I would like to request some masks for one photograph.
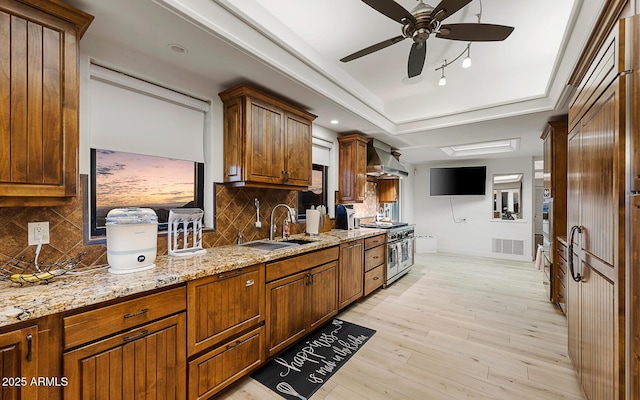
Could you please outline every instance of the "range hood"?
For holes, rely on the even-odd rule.
[[[379,179],[400,177],[401,178],[409,176],[407,169],[391,154],[391,147],[388,145],[376,139],[372,139],[368,144],[367,151],[367,175],[379,177]]]

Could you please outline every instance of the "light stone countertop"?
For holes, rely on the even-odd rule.
[[[75,309],[122,297],[170,286],[235,269],[297,255],[350,241],[386,233],[383,229],[360,228],[355,230],[334,230],[316,236],[294,235],[290,238],[303,238],[315,242],[273,251],[256,249],[242,246],[221,246],[207,249],[206,254],[188,257],[158,256],[155,261],[156,267],[150,270],[125,274],[111,274],[105,268],[79,272],[71,271],[52,280],[47,284],[26,284],[21,287],[17,284],[9,281],[0,281],[0,327],[11,325],[20,322]]]

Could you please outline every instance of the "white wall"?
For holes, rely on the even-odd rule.
[[[213,183],[222,182],[224,174],[223,157],[223,106],[218,94],[223,88],[211,84],[209,80],[193,74],[188,71],[166,65],[130,52],[122,47],[118,47],[94,37],[86,36],[80,46],[80,174],[90,174],[89,123],[88,102],[89,72],[88,72],[90,61],[133,76],[189,95],[210,102],[211,108],[206,121],[204,138],[205,142],[205,186],[204,190],[205,226],[213,226]],[[333,143],[328,179],[328,209],[332,217],[334,213],[334,193],[338,188],[338,133],[314,124],[312,130],[314,136]],[[181,140],[178,132],[175,140]]]
[[[438,251],[442,252],[532,261],[533,253],[533,161],[531,157],[491,159],[452,163],[424,164],[415,166],[413,181],[413,220],[416,225],[416,235],[431,235],[437,237]],[[429,196],[429,167],[478,166],[487,165],[486,196]],[[492,175],[507,173],[523,173],[523,220],[512,221],[492,220]],[[492,238],[525,240],[525,256],[504,255],[492,252]],[[456,220],[467,219],[462,223],[455,223],[452,216],[451,203]]]

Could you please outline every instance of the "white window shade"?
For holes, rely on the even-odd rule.
[[[205,114],[209,109],[208,103],[95,65],[91,65],[90,74],[89,96],[90,144],[92,148],[157,156],[204,163],[204,128]]]
[[[317,164],[325,166],[330,166],[330,162],[331,158],[330,156],[330,152],[333,146],[333,143],[326,140],[314,137],[312,139],[312,160],[313,164]]]

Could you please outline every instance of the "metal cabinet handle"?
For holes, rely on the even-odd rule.
[[[573,258],[574,254],[573,247],[573,239],[575,232],[582,233],[583,227],[578,225],[571,226],[569,237],[568,256],[569,257],[568,262],[572,278],[575,282],[579,282],[583,279],[580,273],[574,274],[574,263]]]
[[[148,331],[147,329],[143,329],[141,332],[135,335],[129,336],[125,336],[123,339],[124,342],[126,342],[134,340],[144,336],[148,333]]]
[[[27,353],[26,358],[27,362],[31,362],[32,360],[32,350],[33,345],[32,340],[33,338],[31,334],[29,334],[26,336],[27,346]]]
[[[148,312],[150,310],[147,308],[145,308],[135,313],[127,313],[122,317],[126,319],[142,315]]]

